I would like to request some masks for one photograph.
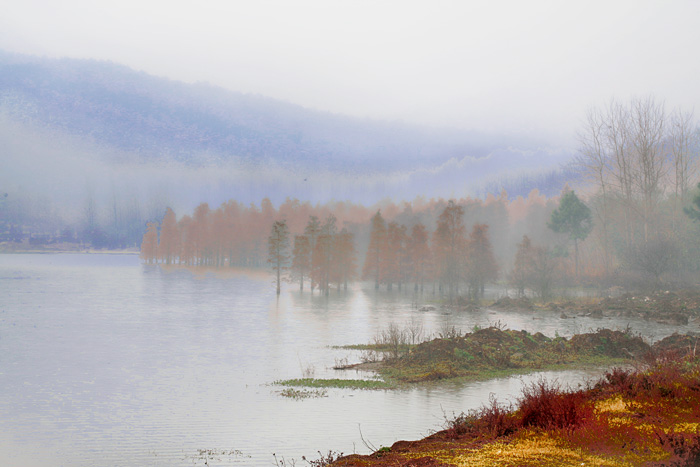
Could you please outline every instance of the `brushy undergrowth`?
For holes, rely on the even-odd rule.
[[[700,465],[700,359],[691,351],[656,352],[648,357],[644,371],[617,368],[610,371],[598,382],[583,389],[572,390],[542,379],[525,386],[517,401],[506,405],[492,399],[479,410],[463,413],[448,420],[444,430],[416,443],[400,442],[391,449],[393,457],[383,459],[384,463],[375,463],[372,456],[350,456],[336,461],[335,466],[388,465],[530,466],[574,466],[589,465],[619,467],[688,467]]]

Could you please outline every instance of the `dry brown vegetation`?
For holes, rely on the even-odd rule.
[[[501,405],[494,399],[480,409],[449,420],[445,429],[419,441],[402,441],[367,456],[354,455],[341,458],[330,464],[337,467],[368,466],[434,467],[439,466],[595,466],[626,467],[695,466],[700,463],[700,362],[694,353],[694,347],[685,339],[671,336],[647,355],[646,371],[613,369],[598,382],[585,389],[569,390],[543,380],[524,387],[522,394],[514,405]]]

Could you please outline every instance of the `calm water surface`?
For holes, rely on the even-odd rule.
[[[421,322],[429,334],[453,325],[465,331],[499,321],[510,328],[565,336],[602,327],[631,329],[658,340],[679,328],[632,320],[561,319],[553,314],[482,311],[476,313],[422,312],[414,308],[429,298],[416,298],[410,293],[380,293],[357,286],[348,292],[332,292],[329,298],[288,288],[278,300],[269,277],[261,273],[196,274],[141,264],[135,255],[50,255],[0,255],[0,465],[132,466],[213,465],[274,465],[273,453],[286,459],[317,458],[316,451],[369,452],[362,439],[377,447],[403,439],[416,439],[441,428],[445,416],[479,407],[493,394],[505,402],[519,393],[524,378],[508,378],[486,382],[396,391],[328,390],[328,397],[300,400],[282,398],[273,380],[301,377],[304,371],[314,371],[316,377],[368,378],[372,375],[330,370],[337,358],[359,361],[359,353],[329,346],[368,342],[391,323]],[[564,372],[547,376],[572,384],[582,383],[600,372]],[[199,450],[212,450],[213,456],[202,455]]]

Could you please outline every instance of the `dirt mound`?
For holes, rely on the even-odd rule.
[[[491,303],[490,308],[501,310],[532,310],[534,307],[532,302],[529,298],[525,297],[514,299],[507,296],[496,300],[492,305]]]
[[[650,347],[642,339],[620,331],[601,329],[594,333],[575,335],[570,340],[560,337],[553,339],[547,337],[540,333],[534,335],[524,331],[503,330],[495,327],[490,327],[462,336],[452,338],[436,339],[420,344],[409,353],[398,359],[386,363],[387,375],[405,382],[416,382],[458,377],[466,377],[496,370],[519,369],[537,369],[553,364],[566,364],[579,362],[591,357],[630,358],[640,357],[650,352]]]
[[[676,333],[663,339],[653,344],[652,348],[654,352],[678,352],[683,354],[687,353],[695,355],[697,354],[696,350],[700,350],[700,336],[682,335]]]
[[[679,325],[687,325],[689,317],[700,315],[700,292],[684,289],[683,291],[663,291],[647,294],[632,294],[628,293],[614,298],[605,298],[597,306],[604,311],[605,316],[638,316],[646,319],[668,324]]]
[[[492,326],[460,337],[445,339],[436,339],[421,344],[406,355],[391,364],[410,374],[403,379],[412,382],[440,379],[467,375],[485,370],[518,368],[529,365],[532,361],[538,359],[538,352],[552,340],[540,333],[533,335],[525,331],[502,330]]]
[[[599,355],[603,355],[616,358],[622,358],[639,357],[649,352],[650,346],[647,344],[638,336],[634,337],[627,333],[605,329],[601,329],[594,333],[579,334],[574,336],[569,340],[568,344],[575,352]]]

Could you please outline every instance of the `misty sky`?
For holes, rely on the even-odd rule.
[[[153,74],[187,82],[204,81],[236,91],[262,94],[314,108],[358,116],[545,137],[554,143],[571,143],[586,108],[611,99],[653,94],[671,107],[700,108],[700,61],[697,57],[700,40],[700,1],[670,1],[501,2],[313,1],[229,1],[179,2],[127,0],[97,2],[86,0],[4,2],[0,19],[0,50],[52,57],[94,58],[114,61]]]

